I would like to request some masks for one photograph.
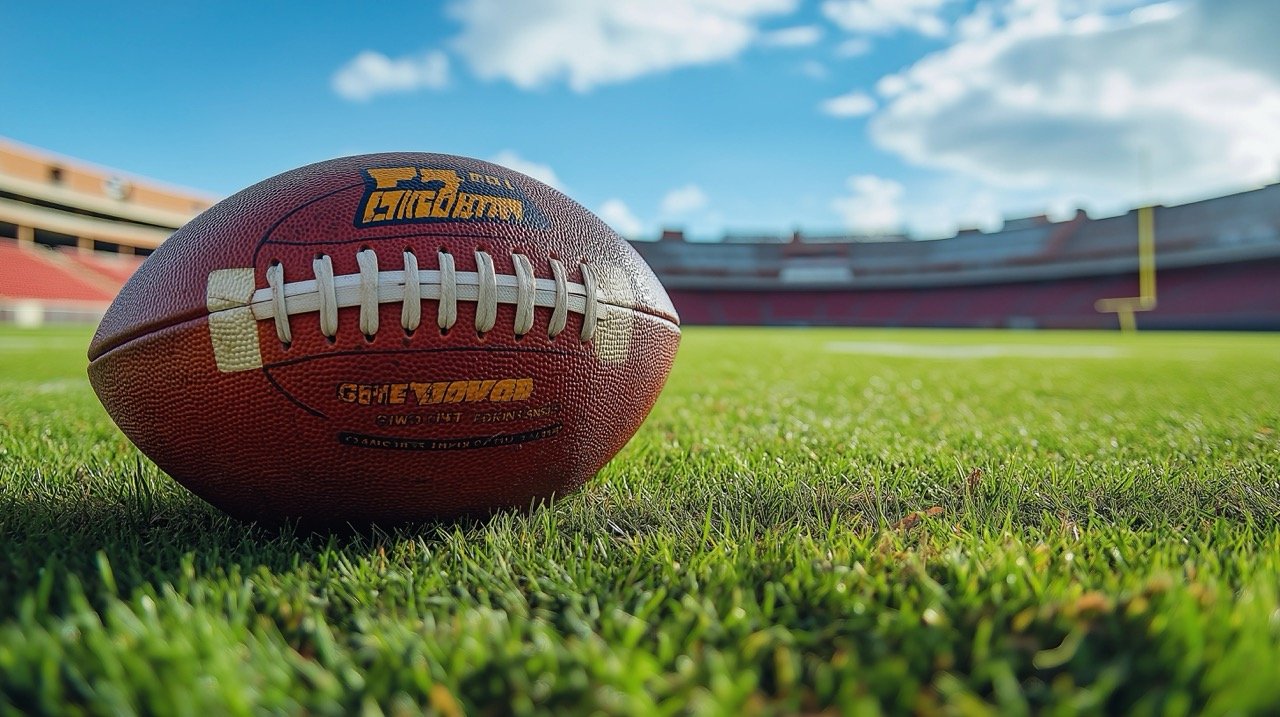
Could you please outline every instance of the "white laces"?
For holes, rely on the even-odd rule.
[[[456,307],[456,274],[452,255],[446,252],[439,252],[439,277],[438,290],[439,294],[438,325],[440,329],[446,331],[450,329],[456,321],[457,312]]]
[[[567,314],[568,308],[566,272],[562,262],[554,258],[550,260],[555,288],[554,308],[549,323],[548,333],[551,338],[556,337],[564,328],[567,322]]]
[[[329,255],[321,255],[313,261],[313,271],[316,278],[318,306],[320,321],[320,326],[322,334],[330,339],[336,337],[338,323],[337,318],[337,312],[338,308],[332,263]]]
[[[593,269],[586,264],[581,264],[581,271],[585,293],[585,307],[584,318],[581,330],[581,339],[588,342],[593,336],[597,319],[596,284]]]
[[[534,319],[534,294],[535,278],[531,262],[525,255],[516,253],[512,255],[513,263],[517,278],[516,311],[514,322],[514,333],[518,336],[523,336],[531,329]]]
[[[479,276],[475,326],[477,333],[484,334],[491,330],[496,322],[497,304],[497,282],[492,259],[488,253],[476,250],[475,254]]]
[[[552,278],[537,278],[531,260],[522,253],[511,254],[514,275],[496,274],[493,257],[486,251],[475,251],[476,272],[457,271],[451,253],[437,252],[437,269],[422,269],[414,252],[403,252],[403,271],[380,271],[378,256],[373,250],[363,249],[356,254],[358,273],[334,276],[331,257],[322,253],[311,262],[314,279],[287,282],[283,265],[275,261],[266,269],[267,288],[255,290],[251,306],[256,319],[273,319],[278,339],[285,344],[293,342],[289,316],[317,311],[322,333],[331,340],[337,335],[339,308],[359,307],[359,330],[370,339],[379,332],[379,304],[401,302],[401,328],[406,332],[416,331],[422,322],[422,300],[438,301],[436,324],[443,332],[452,329],[457,321],[457,302],[475,302],[475,332],[483,334],[495,330],[499,304],[512,304],[516,308],[512,331],[520,337],[532,330],[536,307],[551,308],[546,334],[553,339],[566,328],[569,311],[583,315],[580,340],[591,341],[599,318],[597,274],[589,264],[579,264],[583,283],[569,282],[567,268],[558,259],[550,259]]]
[[[279,340],[284,344],[289,344],[292,340],[288,317],[288,313],[284,288],[284,276],[283,265],[279,263],[274,263],[267,268],[266,277],[271,291],[273,316]]]
[[[366,336],[371,337],[377,334],[378,328],[378,263],[376,253],[367,249],[358,252],[356,256],[360,272],[359,293],[360,308],[359,323],[361,332]],[[336,314],[334,320],[336,324]]]
[[[416,255],[409,251],[404,251],[404,289],[401,318],[402,328],[407,332],[415,331],[421,323],[421,288]]]

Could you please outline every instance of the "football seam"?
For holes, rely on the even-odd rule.
[[[123,349],[137,342],[148,339],[163,331],[180,328],[185,325],[194,325],[207,320],[210,314],[204,314],[182,319],[170,324],[164,324],[146,332],[134,334],[123,340],[108,347],[90,359],[90,367],[117,351]],[[678,336],[682,334],[681,327],[664,316],[614,304],[606,304],[612,308],[629,311],[659,322]],[[448,350],[467,351],[492,350],[491,347],[424,347],[414,350],[439,351]],[[544,353],[560,353],[552,351],[523,348],[502,348],[509,351]],[[298,360],[309,360],[330,355],[325,354]],[[338,352],[332,355],[352,354],[364,352]],[[270,364],[264,364],[264,368],[275,366],[281,362],[274,362]]]

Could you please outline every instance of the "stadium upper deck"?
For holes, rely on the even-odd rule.
[[[89,320],[100,313],[140,262],[178,227],[214,202],[212,197],[189,190],[183,190],[0,139],[0,320],[11,319],[34,323],[47,319]]]
[[[688,242],[677,232],[666,232],[661,241],[633,243],[670,289],[786,290],[901,288],[1051,279],[1136,271],[1137,261],[1137,209],[1120,216],[1092,220],[1082,211],[1068,221],[1052,222],[1042,216],[1010,220],[996,232],[964,231],[948,239],[913,241],[901,236],[871,240],[855,237],[752,237],[750,241]],[[1280,257],[1280,183],[1263,188],[1194,203],[1154,208],[1161,269]]]
[[[47,246],[68,246],[125,253],[147,254],[178,227],[213,203],[213,197],[192,191],[168,187],[155,182],[28,147],[0,138],[0,236]]]

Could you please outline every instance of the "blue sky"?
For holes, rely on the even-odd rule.
[[[1145,200],[1172,202],[1250,187],[1280,179],[1280,4],[1270,0],[638,0],[449,0],[445,2],[313,3],[7,3],[1,7],[0,136],[219,196],[291,167],[339,155],[392,150],[438,151],[495,160],[554,183],[628,235],[650,236],[666,225],[706,238],[729,232],[885,232],[904,227],[922,236],[942,235],[961,225],[997,226],[1000,217],[1083,207],[1102,214]]]

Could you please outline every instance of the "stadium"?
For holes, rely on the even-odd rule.
[[[1280,296],[1272,289],[1280,255],[1280,184],[1264,188],[1178,206],[1137,208],[1123,215],[1094,219],[1081,210],[1071,219],[1054,223],[1043,216],[1008,219],[997,232],[967,231],[945,239],[913,242],[905,237],[807,237],[798,232],[788,237],[727,237],[719,243],[689,243],[673,231],[657,242],[634,243],[663,279],[687,322],[698,324],[1104,329],[1117,327],[1116,309],[1098,299],[1147,296],[1140,323],[1152,329],[1273,330],[1280,328]],[[1144,214],[1152,224],[1149,268],[1144,266],[1139,240]]]
[[[689,242],[679,230],[665,231],[658,240],[632,242],[668,288],[685,323],[697,325],[755,325],[1100,329],[1118,327],[1117,313],[1139,311],[1144,328],[1208,330],[1280,330],[1280,294],[1273,283],[1280,274],[1280,183],[1178,206],[1136,208],[1124,215],[1094,219],[1080,209],[1072,219],[1055,222],[1044,216],[1007,219],[997,232],[965,231],[946,239],[914,241],[905,236],[727,236],[716,242]],[[25,323],[98,318],[126,279],[167,235],[213,203],[212,198],[19,145],[0,143],[0,238],[5,260],[0,268],[0,318]],[[1145,213],[1151,223],[1151,252],[1144,268],[1139,227]],[[1132,297],[1132,308],[1119,309],[1099,300]]]
[[[0,95],[14,102],[0,117],[0,628],[0,714],[364,715],[1200,715],[1274,714],[1280,704],[1280,71],[1273,48],[1280,7],[1254,0],[821,0],[601,2],[453,0],[386,10],[324,3],[313,8],[12,6]]]

